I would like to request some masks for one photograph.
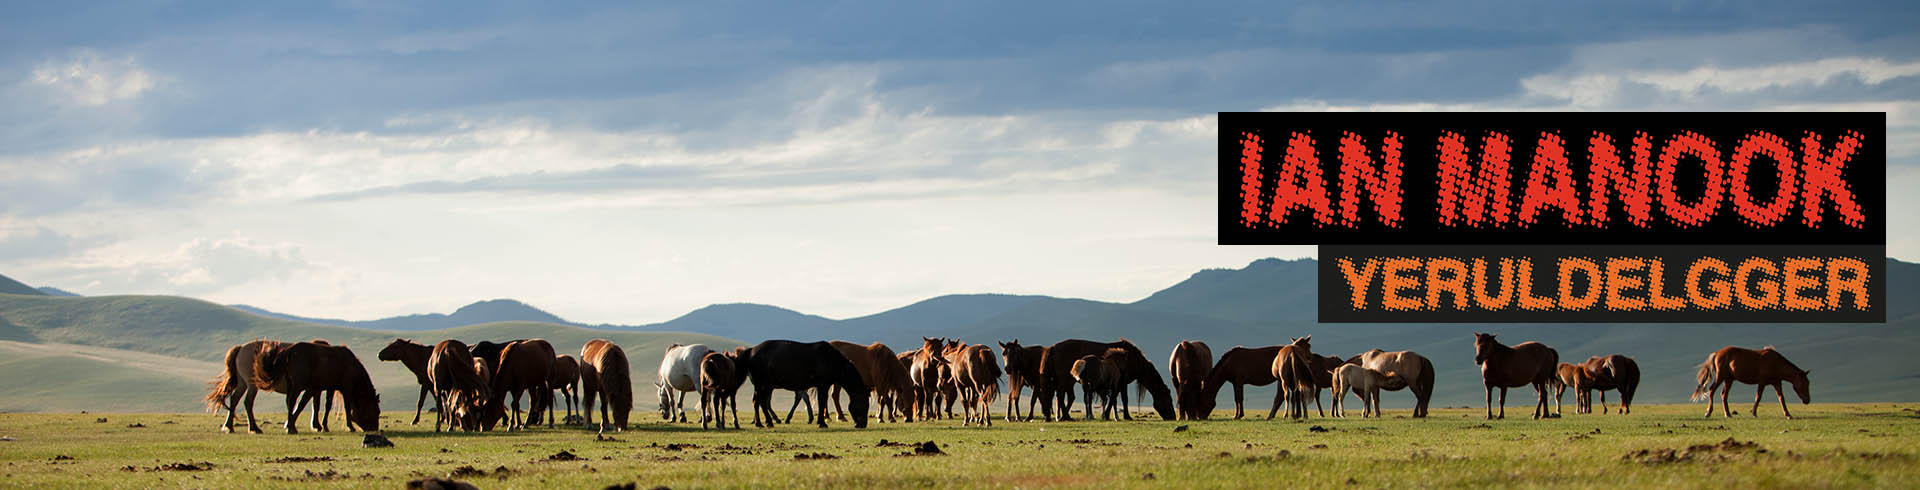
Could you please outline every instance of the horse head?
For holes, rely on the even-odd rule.
[[[396,338],[380,351],[377,356],[380,361],[397,361],[402,360],[402,356],[408,346],[415,345],[410,340],[402,338]]]
[[[1787,378],[1792,385],[1795,392],[1804,404],[1810,404],[1811,400],[1810,393],[1810,382],[1808,377],[1810,370],[1800,370],[1798,373]]]
[[[1474,361],[1477,365],[1484,364],[1496,346],[1500,345],[1496,339],[1497,334],[1481,333],[1475,331],[1475,345],[1476,353]]]

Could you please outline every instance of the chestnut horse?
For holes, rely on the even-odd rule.
[[[1267,418],[1271,420],[1276,414],[1284,399],[1288,408],[1288,418],[1306,418],[1309,413],[1305,410],[1307,397],[1314,398],[1317,405],[1319,390],[1315,375],[1317,359],[1311,352],[1310,341],[1311,335],[1293,339],[1290,344],[1282,346],[1270,368],[1274,377],[1279,382],[1279,390],[1276,394],[1273,406]]]
[[[261,389],[286,388],[288,414],[286,428],[288,434],[297,433],[295,422],[301,406],[326,392],[337,391],[343,395],[346,418],[366,431],[379,431],[379,398],[367,371],[348,347],[304,342],[299,343],[264,346],[255,357],[253,366],[255,387]]]
[[[592,417],[596,395],[603,399],[600,407],[602,418],[597,430],[604,433],[610,420],[616,431],[624,431],[632,408],[632,388],[627,356],[619,346],[605,339],[593,339],[583,345],[581,353],[581,378],[583,386],[582,411],[587,425],[593,425]]]
[[[1580,365],[1562,362],[1557,364],[1555,371],[1555,377],[1550,385],[1556,402],[1556,413],[1563,413],[1564,392],[1570,388],[1575,391],[1576,399],[1576,413],[1589,413],[1590,409],[1587,390],[1582,388],[1588,385],[1587,372]]]
[[[1212,356],[1210,348],[1205,343],[1197,341],[1182,341],[1175,346],[1169,360],[1170,376],[1176,396],[1177,414],[1179,418],[1189,420],[1201,420],[1207,417],[1197,413],[1199,405],[1197,398],[1202,394],[1202,388],[1212,369]]]
[[[1316,408],[1322,417],[1326,417],[1326,412],[1322,406],[1318,391],[1323,390],[1332,391],[1334,381],[1333,372],[1342,365],[1346,364],[1346,360],[1337,356],[1314,354],[1309,362],[1316,386],[1316,390],[1313,396]]]
[[[1634,359],[1618,354],[1591,357],[1580,365],[1590,383],[1580,392],[1587,404],[1585,413],[1591,413],[1591,396],[1584,393],[1587,388],[1600,391],[1600,402],[1603,414],[1607,413],[1605,391],[1612,389],[1619,391],[1622,403],[1621,414],[1630,414],[1632,400],[1636,392],[1640,378],[1640,371]]]
[[[1500,395],[1500,412],[1497,418],[1504,419],[1504,406],[1508,389],[1531,384],[1536,392],[1536,403],[1533,418],[1538,419],[1548,417],[1547,402],[1548,384],[1553,382],[1559,357],[1554,349],[1538,342],[1526,342],[1512,346],[1501,345],[1496,338],[1497,334],[1475,333],[1476,364],[1481,366],[1487,401],[1487,418],[1491,420],[1496,418],[1492,409],[1494,389],[1498,388]]]
[[[1730,403],[1727,399],[1735,382],[1758,385],[1752,415],[1757,418],[1758,406],[1767,386],[1773,387],[1786,417],[1792,418],[1780,386],[1783,381],[1790,383],[1803,404],[1810,404],[1808,370],[1802,370],[1789,361],[1771,346],[1767,346],[1757,351],[1731,346],[1727,346],[1713,353],[1700,365],[1697,380],[1698,384],[1691,397],[1694,402],[1705,398],[1710,403],[1706,416],[1711,418],[1713,410],[1712,395],[1716,388],[1720,390],[1722,409],[1727,417],[1731,417]]]
[[[431,395],[433,386],[428,369],[428,364],[433,348],[402,338],[396,338],[378,353],[378,360],[383,361],[399,361],[416,376],[416,380],[420,387],[413,424],[419,423],[425,400]]]
[[[1009,342],[999,342],[1002,349],[1002,359],[1008,380],[1008,404],[1006,420],[1015,421],[1019,412],[1019,400],[1023,389],[1038,382],[1040,362],[1046,348],[1042,346],[1022,346],[1017,338]],[[1033,411],[1040,402],[1040,391],[1036,388],[1031,391],[1024,420],[1032,420]]]
[[[1003,373],[991,349],[984,345],[968,345],[954,341],[945,353],[954,383],[962,401],[964,416],[963,425],[977,424],[991,427],[991,406],[998,393],[999,383]]]
[[[456,426],[463,430],[475,430],[479,427],[473,417],[479,415],[481,406],[490,396],[490,384],[484,380],[475,365],[475,360],[465,344],[457,340],[447,339],[435,345],[429,360],[429,374],[434,386],[434,394],[437,404],[441,408],[436,415],[435,431],[440,432],[443,424],[447,424],[450,429]]]
[[[1347,360],[1359,364],[1366,368],[1385,373],[1390,371],[1403,380],[1399,383],[1391,383],[1382,389],[1389,391],[1397,391],[1403,388],[1409,388],[1417,398],[1412,418],[1423,418],[1427,416],[1428,406],[1435,383],[1435,372],[1432,362],[1426,358],[1412,351],[1400,351],[1388,352],[1377,349],[1372,349]]]
[[[574,407],[579,381],[579,364],[572,356],[563,354],[555,357],[549,379],[549,388],[560,391],[560,397],[566,401],[566,417],[576,416]],[[549,427],[553,427],[553,418],[567,419],[559,417],[554,417],[549,406],[549,413],[545,415]],[[549,394],[549,400],[555,399]]]
[[[1042,392],[1042,413],[1049,420],[1072,421],[1069,413],[1071,401],[1069,394],[1073,383],[1070,373],[1072,363],[1085,355],[1104,355],[1109,348],[1122,348],[1125,353],[1122,359],[1117,360],[1123,373],[1151,395],[1156,412],[1165,420],[1174,420],[1176,415],[1170,390],[1154,366],[1135,344],[1125,339],[1108,343],[1069,338],[1047,348],[1042,358],[1038,389]],[[1061,412],[1059,418],[1053,418],[1053,412],[1056,408]]]
[[[916,399],[916,411],[923,420],[932,420],[940,417],[938,403],[941,394],[942,372],[947,369],[945,357],[939,355],[944,343],[941,339],[923,337],[923,347],[910,352],[912,360],[908,367],[910,379],[917,388]]]
[[[1250,348],[1236,346],[1223,353],[1202,383],[1202,388],[1196,401],[1195,414],[1201,419],[1207,419],[1215,406],[1218,393],[1226,384],[1232,384],[1236,419],[1244,418],[1244,386],[1264,386],[1276,382],[1271,369],[1282,346]]]
[[[222,432],[233,432],[232,425],[243,399],[248,412],[249,432],[261,433],[253,412],[254,401],[261,388],[256,387],[253,367],[254,359],[264,350],[284,343],[269,340],[256,340],[231,347],[225,352],[222,371],[209,382],[210,392],[205,398],[209,412],[215,413],[223,407],[229,412],[221,428]],[[290,393],[284,384],[268,389],[273,392]],[[319,410],[315,410],[316,424]]]
[[[527,420],[522,418],[519,409],[522,391],[530,397],[528,413],[529,418],[537,417],[551,408],[552,391],[549,384],[556,355],[550,343],[542,339],[531,339],[512,342],[506,345],[500,356],[499,363],[493,367],[493,379],[491,385],[493,397],[490,402],[496,406],[503,405],[510,393],[512,398],[511,405],[505,405],[509,431],[524,429]]]
[[[771,395],[774,389],[785,389],[799,392],[805,397],[809,391],[819,398],[820,406],[824,408],[829,387],[838,385],[849,395],[848,407],[856,428],[865,428],[867,424],[869,389],[852,363],[833,346],[825,342],[803,343],[785,340],[768,340],[756,345],[744,360],[745,370],[754,384],[754,410],[771,418],[776,415],[771,406]],[[818,427],[827,428],[826,417],[822,414],[813,418]]]
[[[737,412],[737,391],[747,378],[745,372],[737,367],[737,361],[747,349],[741,347],[732,352],[709,352],[701,361],[701,388],[702,430],[706,429],[709,420],[713,421],[715,428],[724,429],[726,420],[725,411],[731,406],[734,429],[740,428]]]
[[[862,345],[841,341],[831,341],[830,343],[853,363],[871,389],[878,404],[876,419],[889,422],[897,421],[898,412],[908,413],[907,421],[911,422],[911,402],[914,390],[908,376],[907,370],[897,355],[887,346],[878,342]],[[843,389],[836,385],[832,389],[833,407],[837,420],[847,421],[839,399]],[[907,408],[899,409],[903,405]]]

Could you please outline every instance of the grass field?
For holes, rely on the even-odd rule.
[[[873,425],[862,431],[842,422],[827,430],[804,426],[703,432],[697,425],[660,423],[655,412],[634,412],[639,425],[604,442],[582,429],[535,430],[517,433],[441,434],[398,423],[398,413],[385,415],[394,448],[362,449],[360,433],[220,434],[217,416],[197,414],[106,414],[26,414],[0,414],[0,471],[0,487],[69,488],[349,487],[394,489],[419,476],[444,477],[466,465],[481,473],[458,477],[482,488],[593,488],[634,481],[642,488],[789,487],[1261,487],[1308,485],[1329,488],[1481,487],[1694,488],[1920,488],[1920,404],[1795,404],[1796,420],[1783,419],[1770,399],[1758,417],[1702,419],[1700,405],[1644,406],[1630,416],[1575,415],[1550,420],[1482,420],[1479,409],[1436,409],[1428,420],[1400,418],[1405,411],[1389,411],[1388,419],[1314,419],[1304,422],[1250,420],[1023,423],[996,422],[992,428],[961,427],[954,421]],[[897,456],[912,449],[880,443],[935,441],[945,455]],[[200,471],[153,470],[161,465],[212,463]],[[796,458],[819,453],[831,459]]]

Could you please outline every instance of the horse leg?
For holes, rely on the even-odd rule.
[[[1764,384],[1756,385],[1756,394],[1751,413],[1753,417],[1757,418],[1757,409],[1768,386]]]
[[[420,392],[416,404],[416,413],[412,423],[412,425],[416,425],[419,423],[426,398],[431,390],[429,385],[420,385]]]
[[[1709,401],[1709,407],[1705,415],[1706,418],[1711,418],[1714,411],[1714,398],[1713,394],[1718,390],[1719,381],[1715,380],[1707,387],[1705,392],[1706,394],[1705,398]]]
[[[1731,390],[1734,386],[1734,382],[1730,380],[1721,388],[1721,400],[1722,410],[1729,419],[1733,414],[1730,410],[1730,403],[1728,400]]]
[[[1234,420],[1238,420],[1244,418],[1244,386],[1236,381],[1233,385],[1233,391],[1235,410]]]
[[[1783,412],[1788,419],[1792,419],[1793,417],[1788,409],[1788,404],[1786,400],[1780,383],[1777,382],[1772,385],[1781,404]]]
[[[1508,389],[1504,386],[1499,388],[1499,406],[1500,406],[1498,418],[1500,419],[1504,419],[1504,405],[1506,401]]]
[[[1600,408],[1601,406],[1603,415],[1608,413],[1608,408],[1606,404],[1605,395],[1605,390],[1599,390],[1598,395],[1599,393]]]
[[[285,429],[288,434],[297,434],[297,421],[302,410],[308,402],[312,395],[311,391],[296,390],[292,393],[289,393],[286,398],[287,412],[288,414],[284,425]]]
[[[1125,385],[1122,386],[1116,390],[1120,403],[1118,409],[1122,418],[1129,421],[1133,420],[1129,409],[1130,405],[1130,399]]]
[[[1282,386],[1277,392],[1271,409],[1266,420],[1272,420],[1277,413],[1280,406],[1284,400],[1288,403],[1289,413],[1290,417],[1292,413],[1291,398],[1287,388]]]
[[[223,404],[228,413],[224,423],[222,425],[222,432],[229,433],[233,432],[232,426],[235,418],[239,399],[243,397],[246,388],[242,387],[233,391],[224,397]]]
[[[1494,420],[1493,407],[1492,409],[1494,387],[1491,385],[1486,385],[1485,389],[1486,391],[1486,420]]]

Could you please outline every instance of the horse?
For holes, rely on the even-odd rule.
[[[671,422],[685,422],[684,399],[686,393],[700,391],[699,372],[700,365],[706,354],[713,351],[703,344],[682,345],[675,343],[667,349],[661,361],[657,375],[656,389],[659,401],[659,407],[663,420]]]
[[[1587,391],[1583,388],[1587,385],[1586,372],[1580,365],[1562,362],[1557,364],[1555,371],[1555,376],[1550,385],[1556,400],[1556,412],[1563,413],[1564,392],[1570,387],[1575,391],[1576,399],[1576,413],[1589,413],[1590,409],[1587,397]]]
[[[1640,377],[1640,371],[1634,359],[1618,354],[1591,357],[1579,366],[1590,381],[1590,388],[1599,391],[1602,414],[1607,413],[1605,390],[1615,389],[1620,392],[1622,405],[1621,410],[1622,415],[1630,413],[1632,399],[1636,393]],[[1582,388],[1581,395],[1588,400],[1585,413],[1591,413],[1591,398]]]
[[[432,394],[433,384],[429,376],[428,363],[434,348],[415,343],[408,339],[396,338],[378,353],[378,360],[383,361],[399,361],[415,375],[420,388],[416,404],[416,413],[412,423],[418,425],[426,399]]]
[[[259,389],[285,388],[287,395],[288,420],[285,425],[288,434],[297,434],[296,423],[301,406],[325,392],[336,391],[344,395],[345,416],[355,425],[370,432],[379,430],[379,399],[368,372],[348,347],[302,342],[264,346],[253,359],[254,385]]]
[[[429,371],[437,405],[442,408],[436,415],[435,432],[440,432],[443,424],[447,424],[452,417],[450,428],[456,425],[463,430],[475,430],[479,425],[467,414],[478,415],[482,403],[491,396],[490,385],[476,368],[475,360],[465,344],[457,340],[447,339],[436,344],[429,359]]]
[[[502,406],[508,395],[512,395],[511,409],[505,412],[508,416],[508,431],[524,429],[527,422],[520,415],[519,408],[521,395],[523,391],[531,398],[527,418],[535,418],[551,408],[552,391],[549,384],[556,355],[550,343],[542,339],[512,341],[503,348],[498,363],[494,365],[491,385],[493,397],[490,403],[496,406]]]
[[[1703,398],[1710,402],[1706,417],[1713,416],[1712,394],[1716,388],[1720,389],[1722,409],[1727,417],[1732,417],[1728,397],[1735,382],[1758,385],[1752,415],[1757,418],[1758,406],[1766,388],[1771,385],[1779,398],[1783,413],[1789,419],[1793,418],[1789,410],[1780,385],[1784,381],[1790,383],[1803,404],[1811,404],[1809,371],[1800,369],[1769,345],[1757,351],[1733,346],[1727,346],[1709,355],[1699,367],[1697,385],[1690,399],[1697,402]]]
[[[608,422],[612,420],[615,431],[624,431],[632,406],[632,390],[628,362],[623,350],[613,342],[603,339],[593,339],[584,344],[581,350],[583,391],[582,410],[586,424],[593,425],[592,416],[596,394],[602,398],[601,411],[602,419],[597,431],[604,433]]]
[[[467,430],[491,431],[500,420],[506,418],[506,414],[503,403],[495,403],[492,398],[486,398],[481,401],[478,409],[463,407],[457,408],[455,412],[455,418],[471,425]],[[490,393],[498,393],[492,389],[494,376],[493,370],[484,359],[476,358],[473,361],[473,368],[482,384],[490,387]]]
[[[309,427],[315,431],[322,432],[330,432],[331,411],[334,405],[336,391],[330,390],[323,390],[314,400],[316,404],[314,414],[310,420]],[[317,345],[326,346],[333,345],[328,341],[321,338],[316,338],[309,341]],[[347,417],[346,422],[348,431],[355,431],[355,425],[351,419]]]
[[[1393,372],[1403,380],[1382,389],[1389,391],[1397,391],[1404,388],[1409,388],[1417,398],[1412,418],[1425,418],[1428,414],[1428,407],[1435,382],[1435,372],[1432,362],[1426,358],[1412,351],[1400,351],[1388,352],[1377,349],[1372,349],[1347,360],[1373,370],[1383,372]]]
[[[1044,346],[1022,346],[1017,338],[1009,342],[999,342],[1002,352],[1002,359],[1008,380],[1009,394],[1006,421],[1015,421],[1019,410],[1019,400],[1023,389],[1038,382],[1039,374],[1039,365],[1045,351]],[[1032,390],[1024,420],[1031,420],[1035,408],[1040,402],[1040,391],[1036,388]]]
[[[895,409],[899,407],[902,399],[907,400],[906,405],[910,407],[913,391],[905,366],[898,360],[898,356],[887,346],[878,342],[862,345],[841,341],[831,341],[830,343],[853,363],[873,392],[879,408],[876,418],[889,422],[896,421]],[[847,421],[839,399],[842,389],[836,385],[831,389],[836,417],[839,421]],[[909,408],[907,421],[912,421]]]
[[[966,345],[956,341],[947,351],[946,356],[955,387],[964,401],[962,405],[965,416],[963,425],[975,424],[991,426],[991,405],[996,396],[1002,372],[990,348],[984,345]]]
[[[1504,419],[1504,406],[1508,389],[1531,384],[1536,392],[1536,403],[1533,419],[1547,418],[1547,386],[1555,377],[1555,369],[1559,361],[1557,351],[1543,344],[1529,341],[1509,347],[1498,342],[1495,334],[1479,333],[1475,332],[1476,364],[1481,366],[1487,401],[1487,420],[1496,419],[1492,408],[1494,390],[1498,388],[1500,395],[1500,413],[1497,418]]]
[[[819,396],[823,408],[829,387],[839,385],[849,396],[848,408],[856,428],[865,428],[867,424],[869,389],[852,363],[833,346],[825,342],[802,343],[786,340],[768,340],[754,346],[744,361],[747,373],[754,385],[754,408],[757,414],[763,412],[770,418],[774,416],[770,401],[773,389],[786,389],[804,393],[809,389]],[[818,416],[813,418],[818,427],[827,429],[826,416]]]
[[[945,358],[939,355],[942,343],[939,339],[923,337],[923,346],[911,352],[912,360],[909,366],[909,377],[916,387],[916,412],[925,420],[940,418],[937,408],[942,380],[941,373],[946,363]]]
[[[1338,356],[1314,354],[1309,360],[1309,365],[1316,387],[1313,396],[1316,408],[1322,417],[1326,416],[1325,410],[1321,405],[1319,390],[1327,390],[1332,391],[1333,385],[1333,372],[1340,366],[1346,364],[1346,360]]]
[[[1119,365],[1105,357],[1088,354],[1075,361],[1070,370],[1071,375],[1081,386],[1086,417],[1092,419],[1092,404],[1097,397],[1103,406],[1101,420],[1110,420],[1117,401],[1118,392],[1124,391],[1120,385]]]
[[[1182,341],[1175,346],[1169,358],[1170,376],[1176,395],[1176,405],[1179,418],[1189,420],[1199,420],[1207,418],[1197,413],[1198,401],[1203,386],[1212,369],[1212,356],[1210,348],[1205,343],[1197,341]]]
[[[576,416],[574,408],[580,376],[580,365],[572,356],[563,354],[555,356],[548,384],[549,388],[559,390],[567,405],[567,417]],[[553,416],[549,413],[546,419],[549,427],[553,427],[553,419],[558,418]],[[553,399],[550,393],[548,399]]]
[[[716,428],[724,429],[726,418],[724,411],[730,406],[735,430],[740,428],[737,412],[737,392],[747,377],[743,370],[738,369],[737,361],[746,349],[742,348],[732,352],[710,352],[702,358],[700,371],[701,381],[701,406],[703,414],[701,418],[702,430],[706,429],[708,421],[712,420]]]
[[[1358,364],[1342,364],[1333,371],[1332,410],[1334,417],[1345,417],[1344,400],[1349,392],[1358,396],[1363,403],[1363,418],[1370,416],[1377,417],[1383,416],[1379,405],[1379,393],[1382,388],[1397,384],[1404,389],[1404,379],[1395,373],[1384,373],[1366,368]]]
[[[262,434],[253,412],[254,401],[261,388],[256,387],[253,366],[255,358],[264,350],[278,346],[283,342],[268,340],[256,340],[231,347],[225,352],[222,371],[209,382],[210,392],[205,398],[209,412],[217,413],[222,407],[229,412],[220,430],[231,433],[233,422],[243,398],[248,414],[249,432]],[[285,384],[268,389],[272,392],[289,393]]]
[[[1076,339],[1069,339],[1057,343],[1047,348],[1042,357],[1040,383],[1037,388],[1042,391],[1042,413],[1049,420],[1072,420],[1067,413],[1071,402],[1068,394],[1073,383],[1069,372],[1073,361],[1089,354],[1103,355],[1109,348],[1121,348],[1126,352],[1118,362],[1122,371],[1152,396],[1155,410],[1165,420],[1174,420],[1176,415],[1173,407],[1172,396],[1166,384],[1159,376],[1157,369],[1133,343],[1123,338],[1116,342],[1106,343]],[[1056,406],[1061,411],[1060,418],[1055,419],[1052,414]]]
[[[489,341],[481,341],[469,346],[470,352],[473,357],[485,360],[487,365],[491,367],[499,365],[500,357],[506,346],[519,341],[528,340],[526,339],[517,339],[501,343]]]
[[[1232,384],[1236,420],[1244,417],[1244,386],[1263,386],[1274,383],[1277,379],[1273,376],[1272,367],[1281,347],[1276,345],[1254,348],[1236,346],[1223,353],[1201,384],[1201,392],[1196,400],[1195,415],[1203,420],[1209,417],[1216,404],[1217,395],[1224,385]]]
[[[1270,369],[1280,386],[1267,419],[1272,420],[1284,400],[1288,408],[1288,418],[1307,418],[1306,401],[1308,397],[1314,398],[1317,404],[1319,390],[1314,373],[1316,357],[1311,352],[1310,335],[1293,339],[1290,344],[1282,346]]]

